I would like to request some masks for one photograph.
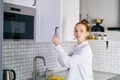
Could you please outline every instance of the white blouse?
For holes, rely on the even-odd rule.
[[[66,80],[93,80],[92,65],[92,53],[89,43],[88,45],[88,41],[84,41],[86,42],[82,42],[82,43],[75,46],[71,51],[69,55],[66,54],[68,53],[66,53],[61,45],[56,46],[56,49],[58,53],[58,60],[61,66],[69,68],[68,75],[67,73]]]

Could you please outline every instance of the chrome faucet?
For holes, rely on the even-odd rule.
[[[33,80],[38,80],[36,79],[40,77],[39,72],[39,70],[37,70],[37,58],[38,58],[42,59],[45,67],[46,67],[46,62],[44,57],[40,56],[36,56],[33,61]],[[44,76],[46,79],[46,72],[45,70]]]

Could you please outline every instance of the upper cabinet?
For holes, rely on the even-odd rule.
[[[36,41],[43,42],[51,42],[52,40],[52,38],[56,31],[60,36],[62,35],[61,31],[62,33],[61,29],[62,31],[61,27],[62,29],[61,24],[61,4],[60,0],[36,0],[36,21],[35,25],[36,23],[36,27],[35,31],[36,29],[35,33],[36,31],[35,35]]]
[[[36,34],[35,32],[36,36],[36,40],[42,42],[51,42],[52,40],[52,38],[56,31],[57,31],[57,32],[60,36],[61,41],[74,41],[74,28],[75,24],[79,21],[79,0],[45,0],[47,1],[43,0],[36,0]]]
[[[4,0],[4,2],[9,3],[10,3],[18,5],[30,7],[35,8],[35,6],[33,6],[35,2],[34,0]]]
[[[9,3],[15,4],[18,5],[30,7],[35,7],[36,11],[35,20],[35,25],[34,30],[35,28],[34,32],[35,40],[41,42],[51,42],[52,40],[53,35],[54,35],[56,31],[60,36],[61,41],[74,41],[74,28],[75,24],[79,21],[79,0],[4,0],[4,2]],[[36,5],[34,6],[33,5],[36,3]]]
[[[79,0],[62,0],[61,5],[61,13],[62,17],[61,15],[62,23],[62,32],[63,36],[62,34],[62,40],[65,41],[74,41],[75,37],[74,36],[74,27],[77,22],[79,22],[79,13],[80,15],[79,10],[80,12],[79,7],[79,2],[80,4]]]

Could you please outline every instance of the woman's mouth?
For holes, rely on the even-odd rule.
[[[75,37],[80,38],[82,36],[77,36]]]

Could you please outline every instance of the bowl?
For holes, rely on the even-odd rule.
[[[97,18],[96,20],[95,18],[95,22],[101,24],[102,23],[104,19]]]

